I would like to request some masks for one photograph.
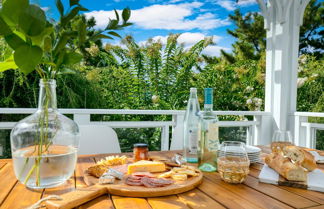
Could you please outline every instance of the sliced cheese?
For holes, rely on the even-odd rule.
[[[131,174],[135,172],[162,172],[166,170],[165,164],[161,162],[150,161],[142,160],[135,163],[128,165],[128,174]]]

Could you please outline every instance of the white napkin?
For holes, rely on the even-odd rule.
[[[259,175],[259,181],[262,182],[266,183],[273,184],[277,185],[278,183],[279,178],[279,174],[274,170],[269,167],[267,166],[269,165],[264,164],[264,165]]]
[[[321,156],[318,152],[314,151],[309,151],[315,158],[316,162],[319,163],[324,163],[324,156]]]
[[[324,192],[324,172],[319,169],[315,169],[315,170],[309,173],[308,174],[308,179],[307,186],[308,184],[308,189],[311,190],[317,191]]]

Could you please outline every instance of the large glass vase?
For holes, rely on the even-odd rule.
[[[33,114],[18,122],[11,132],[11,146],[14,170],[16,176],[19,181],[30,188],[48,188],[57,186],[62,184],[71,177],[74,171],[77,159],[77,152],[79,144],[79,129],[76,123],[67,117],[59,113],[57,109],[56,90],[56,84],[55,80],[40,80],[40,87],[38,107],[37,111]]]

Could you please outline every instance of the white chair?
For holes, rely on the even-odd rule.
[[[91,154],[114,153],[121,153],[121,151],[117,135],[115,131],[110,127],[105,125],[79,125],[80,133],[80,143],[78,155]]]

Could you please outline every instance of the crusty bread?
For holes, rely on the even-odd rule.
[[[317,168],[315,158],[312,154],[305,150],[299,147],[295,146],[286,146],[283,148],[283,152],[286,157],[288,157],[295,162],[305,168],[310,172]]]
[[[290,142],[272,142],[271,145],[271,149],[273,153],[277,153],[282,154],[283,150],[283,149],[285,146],[289,146],[293,144]]]
[[[307,171],[299,165],[292,163],[290,159],[278,153],[270,153],[265,159],[266,164],[270,167],[275,170],[282,176],[288,180],[293,181],[306,181],[307,179]]]

